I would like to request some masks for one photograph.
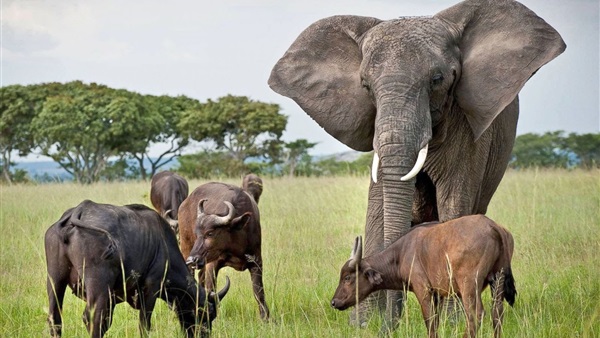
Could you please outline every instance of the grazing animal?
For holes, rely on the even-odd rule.
[[[362,259],[362,237],[357,237],[351,257],[342,268],[338,287],[330,304],[336,309],[343,310],[356,304],[356,290],[360,302],[374,291],[387,289],[396,290],[408,290],[414,292],[421,306],[422,312],[430,337],[436,337],[439,320],[437,313],[439,303],[444,298],[454,293],[462,300],[467,318],[467,328],[464,337],[474,337],[483,315],[481,292],[490,284],[493,300],[492,313],[495,336],[500,337],[503,314],[503,298],[512,306],[515,300],[516,290],[510,264],[514,245],[512,235],[505,229],[483,215],[472,215],[463,217],[443,223],[430,223],[418,226],[381,252]]]
[[[168,171],[163,171],[153,176],[151,182],[150,200],[152,204],[158,213],[166,219],[175,233],[178,234],[178,210],[180,205],[187,196],[189,192],[188,182],[178,174]]]
[[[218,272],[224,266],[231,267],[239,271],[249,270],[253,286],[253,292],[259,306],[260,316],[263,320],[267,320],[269,316],[269,311],[266,303],[262,277],[263,269],[261,251],[261,238],[260,215],[255,199],[251,197],[249,193],[236,186],[217,182],[210,182],[197,187],[182,204],[179,211],[180,221],[181,250],[188,263],[191,267],[204,270],[201,276],[207,290],[213,290]]]
[[[262,179],[258,176],[254,174],[247,174],[243,179],[242,185],[242,189],[250,194],[254,199],[257,205],[259,203],[259,199],[262,193],[263,189],[263,184]]]
[[[143,205],[112,206],[86,200],[77,206],[66,211],[57,222],[50,226],[45,235],[45,246],[47,265],[47,289],[49,301],[49,318],[50,332],[53,337],[60,337],[62,332],[62,305],[66,287],[70,287],[75,295],[86,301],[83,320],[91,337],[102,337],[110,327],[114,308],[116,304],[126,301],[134,308],[139,310],[140,330],[143,337],[151,327],[151,316],[158,297],[173,306],[182,327],[188,337],[207,336],[211,328],[211,322],[216,318],[216,302],[225,296],[229,288],[229,280],[220,292],[207,295],[191,275],[179,250],[176,239],[165,220],[153,210]]]

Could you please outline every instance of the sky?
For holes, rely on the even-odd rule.
[[[268,86],[267,81],[273,66],[299,34],[313,22],[329,16],[343,14],[370,16],[385,20],[403,16],[432,15],[458,2],[445,0],[370,0],[346,0],[342,1],[320,0],[287,1],[275,0],[172,1],[66,0],[1,0],[1,54],[0,85],[20,84],[25,85],[47,82],[65,82],[80,80],[152,95],[185,95],[203,102],[230,94],[249,97],[254,100],[279,104],[289,119],[283,140],[290,141],[302,138],[318,143],[312,151],[313,155],[331,154],[351,150],[323,130],[290,99],[273,92]],[[523,0],[521,2],[542,17],[561,34],[567,45],[566,51],[541,69],[528,82],[520,93],[520,113],[517,134],[563,130],[567,132],[596,133],[600,132],[599,63],[599,0]]]

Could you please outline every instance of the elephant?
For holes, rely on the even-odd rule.
[[[434,221],[444,222],[465,215],[486,213],[488,205],[506,170],[514,142],[519,111],[518,93],[530,77],[565,50],[567,46],[557,31],[524,5],[512,0],[466,0],[431,16],[408,17],[386,20],[369,17],[342,15],[321,19],[304,30],[273,67],[268,83],[274,91],[292,99],[328,133],[351,148],[360,151],[374,151],[365,227],[365,256],[381,251],[410,230],[412,224]],[[393,328],[402,312],[402,292],[387,291],[360,305],[359,322],[364,323],[366,315],[376,308],[385,312],[385,325]]]

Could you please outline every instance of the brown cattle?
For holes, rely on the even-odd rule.
[[[441,300],[454,293],[460,298],[464,306],[467,319],[467,328],[464,337],[475,337],[477,329],[483,317],[483,308],[480,293],[490,284],[493,299],[492,314],[495,337],[500,337],[503,314],[503,298],[512,306],[515,300],[516,292],[511,266],[514,242],[511,233],[481,214],[463,217],[443,223],[431,223],[417,226],[380,253],[362,259],[362,239],[357,237],[351,257],[342,268],[339,284],[332,300],[331,305],[337,309],[343,310],[356,304],[356,290],[358,290],[358,300],[361,301],[374,291],[386,289],[397,290],[408,290],[414,292],[421,306],[422,312],[430,337],[436,337],[439,320],[437,312]]]
[[[188,195],[189,191],[188,183],[184,178],[177,174],[169,171],[163,171],[153,176],[151,182],[151,188],[150,195],[151,203],[161,216],[163,216],[169,223],[174,232],[178,234],[178,208]]]
[[[263,269],[261,251],[261,236],[260,215],[256,201],[249,193],[236,186],[223,183],[211,182],[202,185],[195,189],[179,208],[179,215],[181,250],[189,265],[195,268],[204,268],[202,276],[207,290],[213,290],[218,272],[223,267],[228,266],[240,271],[249,270],[253,286],[254,296],[258,303],[261,318],[265,320],[269,318],[269,311],[266,303],[262,277]]]

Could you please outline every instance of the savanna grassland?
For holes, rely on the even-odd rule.
[[[349,256],[355,236],[363,233],[368,185],[368,177],[339,177],[331,178],[264,179],[265,187],[260,202],[263,238],[264,279],[267,299],[273,320],[264,324],[259,319],[257,306],[252,294],[249,273],[225,269],[218,276],[231,276],[232,288],[221,304],[218,317],[213,326],[213,337],[377,337],[381,318],[374,317],[365,329],[348,326],[348,311],[340,312],[331,308],[329,304],[338,281],[339,269]],[[600,337],[600,171],[541,171],[532,170],[522,172],[508,171],[488,209],[488,215],[511,231],[515,240],[513,267],[518,293],[514,309],[506,306],[504,337]],[[128,182],[86,185],[60,184],[0,186],[0,337],[40,337],[48,335],[46,320],[48,303],[45,284],[44,232],[67,209],[86,199],[119,205],[133,203],[149,204],[149,182]],[[88,337],[81,318],[85,303],[67,291],[63,313],[65,337]],[[138,337],[138,313],[126,304],[117,305],[113,324],[106,337]],[[394,337],[423,337],[426,333],[417,300],[410,293],[405,314]],[[154,313],[151,337],[181,337],[176,316],[160,300]],[[489,292],[484,293],[486,316],[478,336],[491,337],[490,300]],[[462,336],[464,321],[454,325],[443,319],[441,337]],[[191,189],[204,182],[190,181]],[[238,185],[242,180],[226,180]]]

